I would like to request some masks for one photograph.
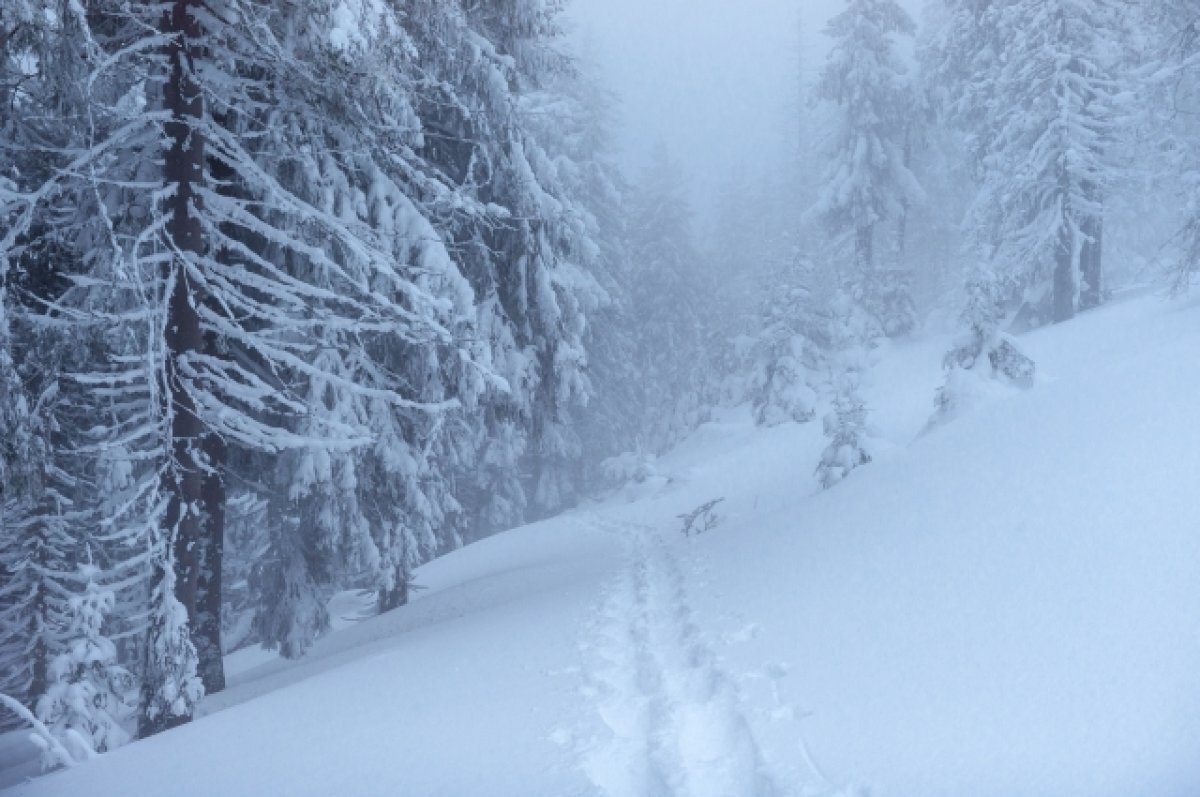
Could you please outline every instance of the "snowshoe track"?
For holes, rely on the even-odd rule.
[[[622,537],[627,558],[620,574],[609,587],[592,629],[591,640],[583,646],[588,659],[589,693],[610,735],[586,755],[583,767],[594,785],[607,797],[770,797],[777,794],[763,767],[760,752],[739,706],[733,683],[720,671],[694,622],[682,574],[672,553],[650,527],[589,515],[580,521],[586,526]]]

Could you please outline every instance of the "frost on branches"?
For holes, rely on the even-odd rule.
[[[824,417],[824,432],[829,441],[816,468],[815,475],[822,488],[829,488],[841,481],[853,470],[872,461],[866,447],[867,428],[866,424],[867,408],[858,394],[854,375],[846,372],[836,379],[836,392],[833,402],[833,410]]]
[[[935,401],[936,411],[929,424],[936,424],[951,418],[974,403],[980,395],[1000,385],[1026,389],[1033,386],[1036,370],[1034,362],[1020,350],[1013,338],[1001,331],[1002,317],[995,278],[982,271],[968,286],[968,305],[963,317],[967,330],[962,339],[945,357],[946,382],[938,391]]]
[[[145,638],[144,657],[140,670],[141,689],[138,736],[145,737],[179,725],[190,720],[196,705],[204,694],[204,687],[197,673],[198,658],[189,630],[186,608],[176,597],[173,557],[161,553],[157,559],[150,603],[153,612]]]
[[[77,579],[84,585],[81,593],[70,597],[65,637],[69,640],[66,646],[50,663],[48,670],[48,686],[37,704],[37,716],[77,761],[110,750],[128,741],[129,736],[123,726],[135,704],[132,675],[118,664],[115,645],[102,633],[105,619],[114,609],[115,595],[97,584],[98,567],[81,565]],[[47,767],[56,763],[49,751],[45,751]]]
[[[770,276],[759,311],[761,330],[755,339],[750,353],[751,372],[747,388],[756,423],[766,427],[790,421],[803,422],[811,420],[816,412],[817,395],[814,386],[825,359],[822,348],[825,344],[824,324],[811,288],[812,266],[806,261],[798,259]]]
[[[912,36],[916,26],[895,0],[849,0],[846,8],[829,22],[826,32],[833,40],[833,48],[817,83],[817,96],[835,108],[836,126],[831,137],[823,184],[814,209],[829,233],[835,256],[848,262],[843,283],[886,335],[900,335],[914,328],[915,316],[909,289],[910,278],[898,262],[908,204],[924,195],[909,167],[909,139],[915,120],[915,96],[907,70],[895,51],[894,35]]]
[[[1122,85],[1118,71],[1125,34],[1125,7],[1110,0],[1050,3],[1039,0],[984,4],[955,0],[947,9],[923,56],[930,78],[939,84],[941,110],[970,140],[978,191],[964,223],[977,255],[1016,290],[1009,301],[1020,307],[1020,323],[1027,327],[1065,320],[1102,302],[1105,199],[1124,174],[1112,155],[1119,125]]]
[[[823,419],[823,431],[829,441],[815,470],[815,476],[823,488],[828,488],[841,481],[853,470],[872,461],[868,448],[867,408],[860,394],[861,384],[868,370],[868,349],[873,343],[872,324],[863,311],[845,292],[838,292],[831,301],[831,308],[827,325],[829,346],[828,363],[832,396],[832,409]]]

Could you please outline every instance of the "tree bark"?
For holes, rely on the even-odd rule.
[[[188,262],[204,252],[203,230],[196,213],[199,201],[194,191],[203,179],[204,138],[199,122],[203,113],[203,99],[192,76],[195,63],[202,54],[201,29],[194,12],[202,5],[196,0],[177,0],[164,10],[161,25],[170,40],[165,49],[171,71],[164,86],[164,104],[172,118],[164,125],[169,147],[164,158],[164,182],[174,192],[166,201],[165,243],[175,253],[164,274],[170,285],[165,336],[165,392],[171,422],[168,466],[164,470],[162,487],[168,501],[163,523],[163,535],[173,550],[176,572],[175,595],[187,612],[190,629],[196,629],[196,613],[204,530],[202,506],[204,477],[202,443],[203,427],[193,398],[183,380],[182,365],[189,354],[200,350],[204,343],[196,287],[189,276]],[[165,712],[140,729],[143,737],[190,721],[191,715]]]
[[[1081,279],[1079,304],[1081,310],[1098,307],[1102,302],[1103,198],[1096,186],[1089,184],[1086,188],[1088,197],[1102,210],[1086,218],[1081,229],[1086,238],[1083,242],[1080,261]]]
[[[1072,237],[1067,226],[1063,225],[1060,230],[1055,253],[1055,265],[1053,277],[1053,322],[1058,323],[1071,319],[1075,314],[1075,268]]]
[[[192,635],[198,658],[198,672],[207,695],[219,692],[225,688],[225,676],[223,666],[221,633],[222,577],[226,494],[223,473],[226,457],[226,449],[223,441],[217,434],[208,433],[202,445],[208,471],[201,487],[201,507],[204,527],[199,556],[200,562],[195,617]]]
[[[1071,319],[1075,315],[1076,301],[1076,270],[1075,243],[1071,228],[1067,221],[1071,215],[1072,209],[1069,202],[1070,190],[1070,178],[1061,167],[1058,177],[1059,200],[1062,204],[1060,221],[1054,255],[1054,270],[1052,278],[1052,319],[1055,324]]]
[[[862,225],[855,230],[855,258],[861,274],[864,277],[872,272],[874,268],[874,225]]]

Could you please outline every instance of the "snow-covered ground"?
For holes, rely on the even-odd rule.
[[[412,604],[385,617],[345,622],[300,662],[283,662],[253,651],[230,658],[230,689],[206,702],[203,717],[183,728],[121,749],[84,766],[16,785],[12,795],[422,795],[791,796],[865,792],[878,797],[1200,795],[1200,365],[1200,306],[1142,296],[1022,339],[1041,371],[1034,390],[1000,396],[947,425],[923,434],[946,340],[893,345],[882,353],[868,395],[881,438],[875,461],[829,491],[818,491],[811,474],[824,443],[818,423],[755,430],[746,412],[729,412],[658,463],[661,477],[579,510],[480,542],[421,568],[422,590]],[[703,535],[684,539],[676,515],[718,496],[723,523]],[[0,747],[1,761],[18,760],[11,735]],[[344,596],[338,616],[358,615],[353,596]]]

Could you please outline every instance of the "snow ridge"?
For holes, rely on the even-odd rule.
[[[609,588],[593,625],[591,639],[581,646],[588,664],[588,693],[610,736],[585,753],[583,769],[602,794],[612,797],[767,797],[779,794],[767,773],[731,680],[720,670],[695,625],[682,574],[674,557],[652,528],[595,515],[581,517],[582,525],[621,536],[625,546],[625,565]]]

